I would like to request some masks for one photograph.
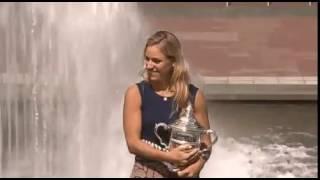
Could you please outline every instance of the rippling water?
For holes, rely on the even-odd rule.
[[[317,138],[317,103],[315,102],[253,102],[239,102],[231,101],[229,102],[218,102],[210,103],[209,110],[212,120],[212,126],[215,126],[221,137],[214,150],[212,157],[209,161],[204,170],[203,176],[210,177],[317,177],[318,169],[317,161],[318,157],[317,153],[318,149]]]

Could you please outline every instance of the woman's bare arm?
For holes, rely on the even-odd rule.
[[[194,111],[194,115],[201,127],[202,127],[205,129],[210,129],[210,125],[208,115],[208,111],[205,97],[202,91],[199,89],[196,95]],[[210,149],[212,147],[211,138],[209,135],[204,134],[202,137],[202,141],[206,147]]]
[[[205,129],[209,129],[210,127],[206,102],[205,97],[202,91],[199,89],[197,92],[195,101],[194,106],[194,115],[201,127]],[[185,177],[193,177],[194,175],[198,175],[203,168],[207,159],[207,158],[201,156],[201,158],[198,158],[197,161],[178,171],[178,176]],[[211,145],[210,136],[205,135],[204,137],[203,135],[202,141],[205,145],[205,146],[211,150]]]

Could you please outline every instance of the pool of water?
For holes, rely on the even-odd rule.
[[[204,168],[202,173],[202,177],[317,177],[318,169],[317,159],[318,157],[317,153],[318,149],[317,145],[317,102],[308,101],[306,102],[260,101],[252,101],[248,102],[242,101],[225,101],[223,102],[208,102],[208,109],[211,123],[211,127],[215,129],[219,133],[220,139],[214,148],[212,156]]]

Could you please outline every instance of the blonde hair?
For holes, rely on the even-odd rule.
[[[182,53],[182,48],[180,43],[177,37],[173,34],[167,31],[158,31],[148,38],[148,39],[144,49],[144,54],[146,53],[146,49],[150,46],[157,45],[160,47],[160,51],[173,63],[175,64],[171,75],[169,86],[170,90],[175,91],[174,100],[177,106],[176,108],[184,108],[187,106],[190,92],[188,87],[190,82],[190,77],[187,66],[184,60]],[[148,78],[147,74],[143,75],[146,81]]]

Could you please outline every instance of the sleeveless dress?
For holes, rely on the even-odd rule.
[[[141,138],[145,141],[147,141],[159,147],[164,148],[160,143],[154,132],[155,124],[160,122],[164,123],[169,124],[173,122],[178,118],[180,111],[176,111],[176,107],[172,97],[165,98],[157,94],[149,83],[145,81],[140,81],[142,82],[137,83],[141,97],[142,129],[141,134]],[[158,178],[163,177],[177,177],[176,173],[169,171],[168,167],[161,162],[136,156],[133,169],[130,176],[131,178],[152,177]],[[190,100],[193,105],[198,88],[192,84],[189,84]],[[160,136],[166,144],[168,144],[170,132],[166,131],[163,129],[159,128],[158,132]]]

